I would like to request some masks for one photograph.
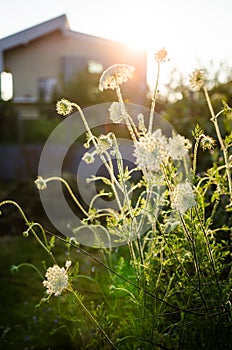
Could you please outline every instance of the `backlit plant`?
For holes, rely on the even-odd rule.
[[[59,115],[67,116],[76,109],[86,129],[86,150],[82,158],[87,167],[100,159],[108,175],[93,175],[86,180],[86,186],[91,182],[100,182],[100,190],[86,208],[76,196],[65,179],[58,176],[43,178],[40,174],[34,182],[40,191],[46,191],[52,181],[60,181],[82,214],[80,225],[72,230],[73,235],[67,238],[55,233],[48,240],[50,234],[38,223],[31,223],[17,203],[6,199],[0,205],[13,204],[18,208],[28,227],[24,235],[32,234],[49,254],[52,262],[44,273],[43,285],[48,289],[46,295],[40,303],[50,302],[51,298],[58,297],[53,305],[63,320],[63,329],[67,329],[75,348],[82,349],[232,349],[231,322],[231,228],[229,219],[219,228],[216,220],[219,210],[223,210],[226,218],[230,217],[232,208],[231,159],[232,135],[228,135],[223,139],[218,122],[218,117],[231,119],[231,108],[223,101],[221,111],[215,115],[206,86],[205,73],[201,70],[194,71],[190,77],[191,87],[197,91],[203,90],[211,115],[211,120],[216,130],[217,140],[208,135],[197,124],[193,132],[195,144],[173,131],[167,135],[160,127],[154,127],[156,120],[155,107],[161,63],[166,61],[167,51],[163,49],[155,54],[158,71],[148,119],[141,113],[131,117],[119,87],[133,77],[134,67],[123,64],[117,64],[110,67],[101,75],[99,90],[114,89],[118,100],[111,103],[108,111],[112,124],[125,125],[133,145],[132,152],[134,163],[131,169],[125,164],[117,137],[113,131],[95,136],[84,113],[77,104],[64,99],[57,102],[56,109]],[[206,152],[218,146],[224,160],[218,158],[206,173],[198,175],[197,168],[199,146]],[[64,267],[60,268],[53,253],[56,238],[63,241],[69,255]],[[79,234],[85,228],[90,230],[94,238],[94,251],[86,249],[78,240]],[[79,272],[77,250],[87,256],[94,266],[84,275]],[[95,287],[96,294],[93,298],[80,291],[82,277]],[[115,205],[98,208],[95,204],[99,198],[113,198]],[[192,148],[192,166],[188,159]],[[86,317],[80,313],[80,308]],[[84,323],[79,322],[84,317]]]

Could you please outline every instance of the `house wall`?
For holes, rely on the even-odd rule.
[[[15,48],[5,51],[4,56],[4,69],[9,71],[13,74],[14,86],[14,98],[28,97],[33,99],[38,98],[38,82],[39,78],[55,78],[60,81],[64,67],[65,58],[84,57],[88,59],[93,59],[102,64],[104,69],[115,63],[123,63],[130,64],[136,67],[135,79],[140,81],[144,85],[146,81],[146,56],[144,52],[130,50],[124,45],[107,40],[83,34],[69,31],[65,34],[57,30],[54,32]]]

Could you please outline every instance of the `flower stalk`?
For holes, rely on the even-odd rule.
[[[157,95],[158,89],[158,85],[160,73],[160,62],[158,59],[157,66],[157,73],[155,85],[153,94],[152,99],[151,107],[150,110],[150,114],[149,123],[148,132],[152,133],[153,124],[155,109]]]
[[[118,350],[117,349],[117,348],[113,343],[104,330],[100,325],[98,322],[90,312],[86,306],[85,306],[77,292],[70,286],[69,288],[84,311],[89,318],[101,333],[105,338],[110,345],[111,345],[112,349]]]
[[[209,119],[213,122],[218,139],[219,142],[223,153],[226,169],[226,173],[228,181],[229,192],[230,200],[230,204],[228,205],[232,206],[232,184],[230,167],[229,158],[226,146],[225,145],[222,138],[218,123],[218,116],[224,111],[219,112],[216,116],[207,90],[204,86],[203,89],[206,99],[209,109],[211,115],[211,119]]]

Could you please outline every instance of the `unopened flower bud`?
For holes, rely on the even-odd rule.
[[[38,176],[38,177],[34,182],[37,187],[39,190],[43,190],[47,188],[46,180],[45,180],[40,176]]]
[[[58,114],[65,116],[71,113],[73,109],[71,102],[69,100],[62,98],[61,100],[56,103],[56,110]]]

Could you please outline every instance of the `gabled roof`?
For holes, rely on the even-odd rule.
[[[14,34],[6,37],[0,40],[0,50],[3,51],[20,45],[24,45],[40,37],[55,31],[55,30],[59,30],[62,32],[69,32],[70,30],[69,24],[67,20],[66,15],[62,15],[42,23],[29,28]]]
[[[79,40],[82,36],[85,39],[90,38],[95,40],[109,42],[113,42],[118,44],[122,46],[126,46],[125,44],[92,35],[84,33],[73,31],[70,28],[69,23],[65,14],[57,17],[41,23],[11,35],[4,38],[0,39],[0,57],[4,51],[21,45],[25,45],[32,41],[57,30],[60,30],[63,34],[71,36],[78,36]],[[0,67],[1,65],[1,56],[0,58]]]

